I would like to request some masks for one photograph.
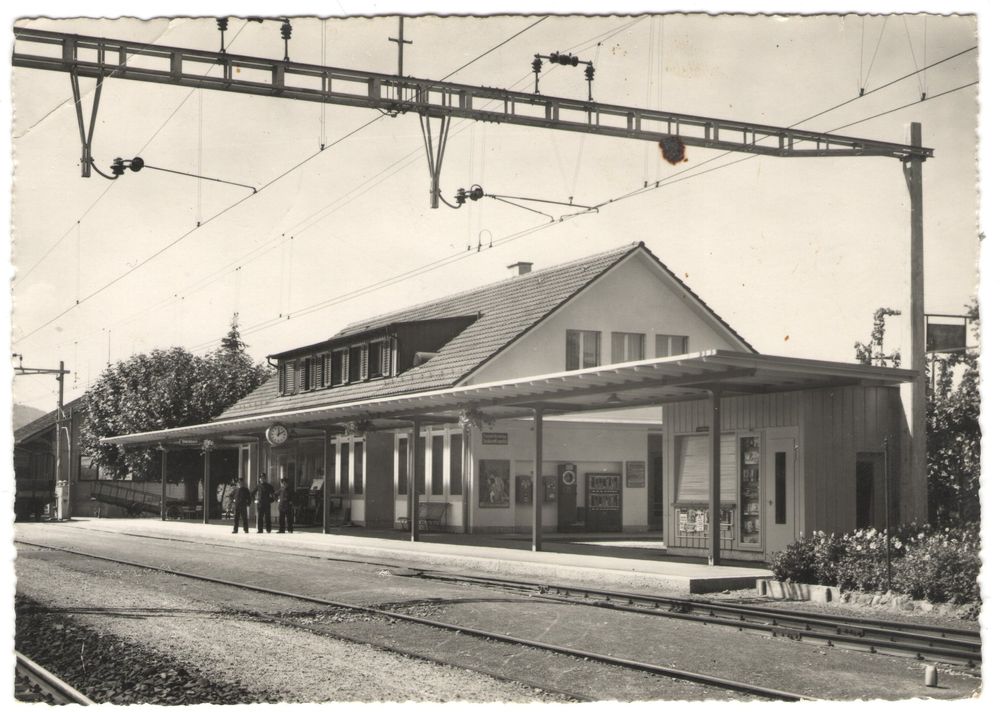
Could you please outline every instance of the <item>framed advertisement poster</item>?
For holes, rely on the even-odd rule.
[[[640,488],[645,487],[646,481],[646,461],[628,461],[626,464],[626,487],[631,488]]]
[[[506,460],[479,460],[479,508],[507,508],[510,504],[510,462]]]

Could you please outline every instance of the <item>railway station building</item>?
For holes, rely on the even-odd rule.
[[[434,528],[460,533],[532,533],[536,546],[544,533],[660,532],[667,552],[721,559],[762,560],[805,532],[885,525],[887,513],[895,522],[919,510],[926,482],[908,465],[909,439],[898,386],[913,379],[913,371],[760,354],[643,245],[636,243],[535,272],[527,262],[512,265],[515,274],[499,282],[348,325],[331,337],[269,356],[277,371],[266,383],[210,423],[105,439],[122,447],[159,445],[167,468],[171,447],[231,448],[238,451],[238,474],[253,486],[259,472],[293,480],[326,530],[344,522],[377,529],[407,527],[413,535]],[[719,521],[711,521],[712,500],[718,501]]]

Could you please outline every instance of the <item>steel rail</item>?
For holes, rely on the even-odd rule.
[[[414,569],[421,578],[494,587],[540,598],[592,605],[616,610],[669,617],[703,623],[751,629],[796,639],[808,639],[849,648],[888,653],[969,666],[981,663],[981,641],[975,632],[918,624],[907,624],[880,620],[851,618],[826,614],[774,611],[755,606],[696,601],[692,599],[617,592],[589,588],[467,575],[456,575]],[[573,601],[570,596],[582,597]],[[627,604],[613,603],[617,600]]]
[[[91,705],[96,703],[56,675],[21,653],[15,650],[15,674],[22,676],[41,689],[42,693],[52,698],[52,704],[68,704]]]
[[[803,611],[787,612],[745,604],[724,603],[686,598],[611,591],[586,587],[527,580],[521,580],[465,574],[458,574],[410,566],[402,566],[398,563],[348,557],[336,557],[282,551],[283,555],[337,562],[381,566],[391,569],[404,569],[424,578],[435,578],[444,582],[461,582],[479,584],[508,589],[514,592],[536,594],[541,589],[577,592],[608,600],[615,598],[628,601],[641,601],[651,604],[697,607],[740,614],[755,614],[771,620],[803,623],[840,624],[856,629],[860,626],[889,633],[925,632],[929,634],[928,641],[968,640],[977,649],[982,646],[979,632],[949,627],[911,622],[904,623],[882,619],[850,617],[833,614]],[[184,538],[100,529],[95,531],[117,535],[194,544],[199,542]],[[217,547],[243,549],[247,547],[231,544],[212,544]]]
[[[695,672],[678,669],[519,637],[385,610],[266,587],[137,562],[51,545],[41,544],[15,539],[18,543],[94,559],[255,592],[389,618],[480,638],[533,648],[672,678],[678,679],[764,698],[788,701],[814,700],[814,698],[791,692],[764,687]]]
[[[910,622],[904,623],[879,619],[851,617],[832,614],[801,611],[787,612],[763,608],[759,606],[702,601],[696,599],[610,591],[586,587],[464,574],[457,574],[410,566],[401,567],[398,563],[346,557],[333,557],[283,551],[284,555],[346,563],[381,566],[391,569],[403,568],[417,576],[449,583],[468,583],[507,589],[515,593],[537,595],[541,589],[575,592],[592,596],[607,601],[614,599],[644,602],[649,605],[698,607],[704,610],[727,612],[736,615],[753,615],[773,621],[773,626],[777,627],[779,621],[807,626],[811,624],[824,625],[840,624],[851,629],[852,635],[856,636],[861,626],[874,633],[899,634],[922,632],[930,633],[927,642],[967,641],[969,650],[980,651],[981,643],[979,632]],[[110,534],[188,543],[196,543],[189,539],[120,532],[109,530],[97,530]],[[726,619],[720,616],[702,617],[695,619],[699,622],[715,622],[726,626]],[[213,544],[220,547],[246,549],[234,544]],[[565,597],[561,597],[561,602],[572,603]],[[636,608],[624,608],[636,612],[643,612]],[[853,647],[869,650],[867,645]],[[968,664],[968,660],[963,658],[961,664]]]

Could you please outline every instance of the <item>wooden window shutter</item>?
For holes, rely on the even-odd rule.
[[[388,377],[392,375],[391,371],[392,355],[392,342],[389,338],[382,342],[382,350],[381,354],[382,358],[382,375]]]
[[[285,388],[284,392],[288,394],[294,393],[296,389],[296,365],[294,361],[289,361],[284,364],[285,375],[284,382]]]
[[[281,364],[281,365],[278,369],[278,386],[279,394],[284,394],[286,390],[286,383],[285,364]]]
[[[307,387],[308,359],[299,364],[298,373],[298,391],[304,391]]]
[[[322,364],[322,385],[325,387],[331,385],[332,377],[332,353],[327,353],[323,355]]]
[[[360,368],[360,380],[366,380],[368,377],[368,348],[362,348],[359,350],[361,359]]]
[[[312,388],[318,388],[325,385],[324,370],[325,360],[325,356],[312,357],[312,366],[313,370],[312,379]]]
[[[341,351],[341,364],[340,383],[347,383],[349,376],[349,352],[346,348]]]

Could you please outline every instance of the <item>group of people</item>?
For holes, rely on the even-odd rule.
[[[240,482],[233,491],[232,497],[234,526],[233,533],[238,533],[241,519],[244,533],[249,533],[249,507],[252,500],[256,507],[258,533],[272,532],[271,504],[276,501],[279,507],[278,533],[293,532],[293,505],[294,487],[286,477],[282,477],[277,491],[267,480],[266,473],[261,473],[258,479],[258,485],[252,492],[245,483]]]

